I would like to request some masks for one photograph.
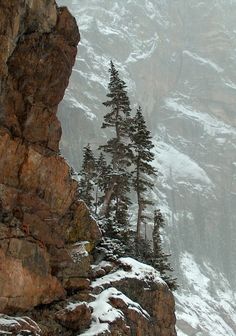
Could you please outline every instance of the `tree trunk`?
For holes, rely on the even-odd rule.
[[[113,193],[116,182],[116,179],[114,179],[111,185],[107,191],[106,191],[103,204],[99,213],[99,217],[104,217],[107,213],[108,208],[110,204],[112,195]]]
[[[140,159],[138,156],[137,161],[137,167],[136,182],[137,194],[138,208],[138,212],[136,228],[136,237],[138,241],[140,240],[141,236],[141,218],[143,209],[143,205],[141,199],[140,189],[139,185],[140,171]]]
[[[142,206],[142,202],[140,201],[138,201],[138,214],[137,218],[136,231],[137,240],[140,240],[141,236],[141,219],[143,207]]]
[[[95,216],[97,214],[98,204],[98,189],[99,189],[97,185],[96,189],[95,200],[95,211],[94,209]]]

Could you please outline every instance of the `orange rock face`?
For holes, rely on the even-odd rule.
[[[0,291],[3,294],[0,298],[0,306],[2,312],[11,312],[17,308],[19,310],[24,310],[32,308],[40,303],[45,304],[65,296],[65,292],[62,286],[58,280],[50,275],[48,257],[44,250],[36,244],[24,243],[21,240],[11,239],[8,253],[11,257],[6,256],[3,250],[0,250]]]
[[[23,1],[14,0],[0,2],[0,270],[0,314],[31,309],[40,304],[46,304],[64,297],[66,288],[80,286],[88,288],[89,261],[84,259],[80,262],[86,266],[76,268],[67,244],[81,239],[82,233],[90,228],[93,234],[86,238],[93,246],[101,234],[94,220],[88,221],[89,215],[87,208],[76,201],[77,183],[70,176],[70,168],[58,152],[61,133],[61,127],[56,115],[58,105],[64,95],[74,63],[80,36],[75,20],[66,8],[57,8],[54,1],[39,0]],[[74,231],[70,230],[70,223],[67,219],[74,217],[73,224]],[[81,207],[85,209],[82,216],[78,216]],[[82,221],[85,215],[87,222]]]
[[[62,99],[67,86],[72,67],[74,63],[76,52],[76,46],[79,40],[79,34],[74,19],[65,8],[57,11],[51,4],[51,17],[48,18],[48,25],[46,25],[45,32],[40,32],[30,25],[29,27],[25,27],[26,34],[21,35],[20,40],[16,33],[15,39],[19,39],[17,44],[12,53],[7,60],[7,66],[5,63],[6,77],[2,81],[5,93],[1,96],[2,114],[2,124],[9,129],[13,136],[18,136],[30,142],[42,145],[53,150],[58,150],[59,142],[61,134],[61,127],[56,115],[57,106]],[[48,32],[48,26],[57,19],[57,24]],[[38,10],[35,7],[34,14]],[[46,4],[42,4],[42,9],[45,5]],[[52,0],[47,3],[53,3]],[[64,22],[66,25],[62,28]]]

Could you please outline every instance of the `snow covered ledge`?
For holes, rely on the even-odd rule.
[[[89,303],[89,306],[92,311],[92,322],[89,329],[82,333],[83,336],[102,335],[117,335],[118,330],[125,335],[145,335],[176,336],[175,325],[174,300],[171,292],[156,270],[150,266],[141,263],[131,258],[120,258],[118,266],[114,268],[107,274],[93,281],[92,285],[94,298],[93,302]],[[96,266],[97,272],[101,274],[101,269],[111,269],[110,264],[102,262],[100,265]]]
[[[176,336],[175,325],[175,305],[173,296],[167,285],[160,277],[158,272],[150,266],[141,263],[131,258],[121,258],[115,263],[111,263],[103,261],[98,265],[92,266],[92,275],[93,280],[90,287],[84,292],[78,292],[72,295],[65,300],[50,306],[51,316],[53,325],[62,326],[67,335],[90,336],[122,335],[153,336]],[[38,321],[38,326],[33,320],[28,317],[11,317],[0,314],[0,335],[17,335],[27,331],[27,335],[35,336],[56,335],[55,330],[50,333],[46,330],[46,335],[44,328],[48,321]],[[33,318],[37,318],[41,311],[32,313]]]

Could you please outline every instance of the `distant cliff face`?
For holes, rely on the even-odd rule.
[[[136,279],[137,271],[131,271],[135,265],[120,261],[116,264],[104,264],[91,268],[92,257],[90,253],[101,236],[100,230],[83,202],[77,199],[78,183],[72,179],[70,167],[59,153],[59,142],[61,135],[61,127],[56,115],[57,107],[63,96],[66,89],[75,59],[80,36],[75,20],[66,8],[58,8],[53,0],[15,0],[0,2],[0,334],[15,335],[21,331],[34,336],[74,335],[89,329],[90,335],[104,335],[137,334],[154,336],[157,332],[162,336],[175,336],[174,299],[166,284],[161,281],[153,269],[146,272],[144,267],[145,276]],[[96,314],[100,312],[101,304],[104,309],[99,319]],[[16,314],[28,317],[16,316],[12,318],[6,314]],[[114,313],[111,319],[107,319],[111,309]],[[100,285],[95,284],[99,277]],[[121,292],[124,286],[125,294]],[[119,275],[115,277],[117,270]]]

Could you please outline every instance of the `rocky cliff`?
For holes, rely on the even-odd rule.
[[[155,335],[170,336],[175,335],[174,301],[171,293],[165,283],[160,280],[154,270],[146,270],[145,266],[126,260],[121,260],[116,264],[103,264],[91,267],[92,259],[90,254],[100,237],[100,230],[83,202],[77,199],[77,182],[71,178],[70,168],[59,152],[59,142],[61,135],[61,127],[56,115],[58,105],[63,97],[73,67],[80,35],[74,19],[65,7],[58,8],[53,0],[0,1],[0,249],[0,335],[77,335],[88,329],[83,335]]]

